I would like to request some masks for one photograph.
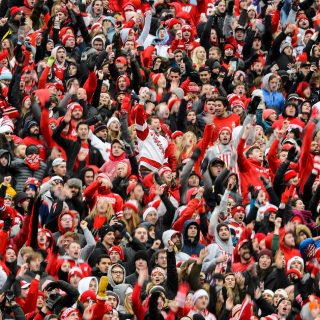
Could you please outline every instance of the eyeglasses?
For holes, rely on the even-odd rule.
[[[5,132],[5,135],[13,135],[13,132]]]
[[[123,271],[118,270],[120,271],[114,271],[113,269],[112,274],[123,274]]]
[[[68,218],[62,218],[61,221],[68,222],[68,221],[72,221],[74,219]]]

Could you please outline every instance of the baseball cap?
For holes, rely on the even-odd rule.
[[[66,162],[64,159],[59,157],[60,158],[55,158],[57,159],[53,160],[52,165],[52,167],[56,166],[61,165],[61,164]]]

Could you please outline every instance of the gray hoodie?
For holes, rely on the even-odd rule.
[[[224,205],[227,198],[228,198],[229,193],[227,189],[221,201],[221,205],[218,207],[216,207],[212,213],[210,220],[209,229],[210,234],[214,236],[215,242],[207,246],[209,252],[208,256],[204,259],[202,267],[203,272],[214,269],[216,265],[216,261],[219,256],[224,252],[231,257],[233,256],[233,249],[234,251],[231,234],[227,242],[220,239],[217,229],[219,213],[225,211]]]
[[[112,276],[112,272],[113,268],[117,266],[118,267],[120,267],[123,271],[124,272],[123,281],[122,283],[126,282],[125,281],[126,276],[126,272],[125,268],[120,264],[116,263],[115,264],[111,266],[108,270],[107,276],[108,276],[109,283],[112,288],[114,288],[116,285],[113,280]]]
[[[164,245],[165,248],[168,248],[168,242],[174,234],[179,233],[177,234],[181,234],[180,232],[179,232],[175,230],[171,229],[166,231],[165,231],[162,236],[162,241]],[[178,262],[182,262],[186,261],[190,259],[190,256],[187,254],[183,252],[179,251],[178,253],[177,251],[175,255],[177,263]],[[182,235],[181,236],[181,245],[183,245],[183,240]]]

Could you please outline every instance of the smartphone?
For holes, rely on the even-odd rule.
[[[235,71],[237,70],[237,61],[230,61],[230,64],[234,72]]]

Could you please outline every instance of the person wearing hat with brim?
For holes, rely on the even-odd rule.
[[[63,158],[59,157],[52,161],[52,176],[59,176],[63,178],[64,180],[66,177],[66,162]]]

